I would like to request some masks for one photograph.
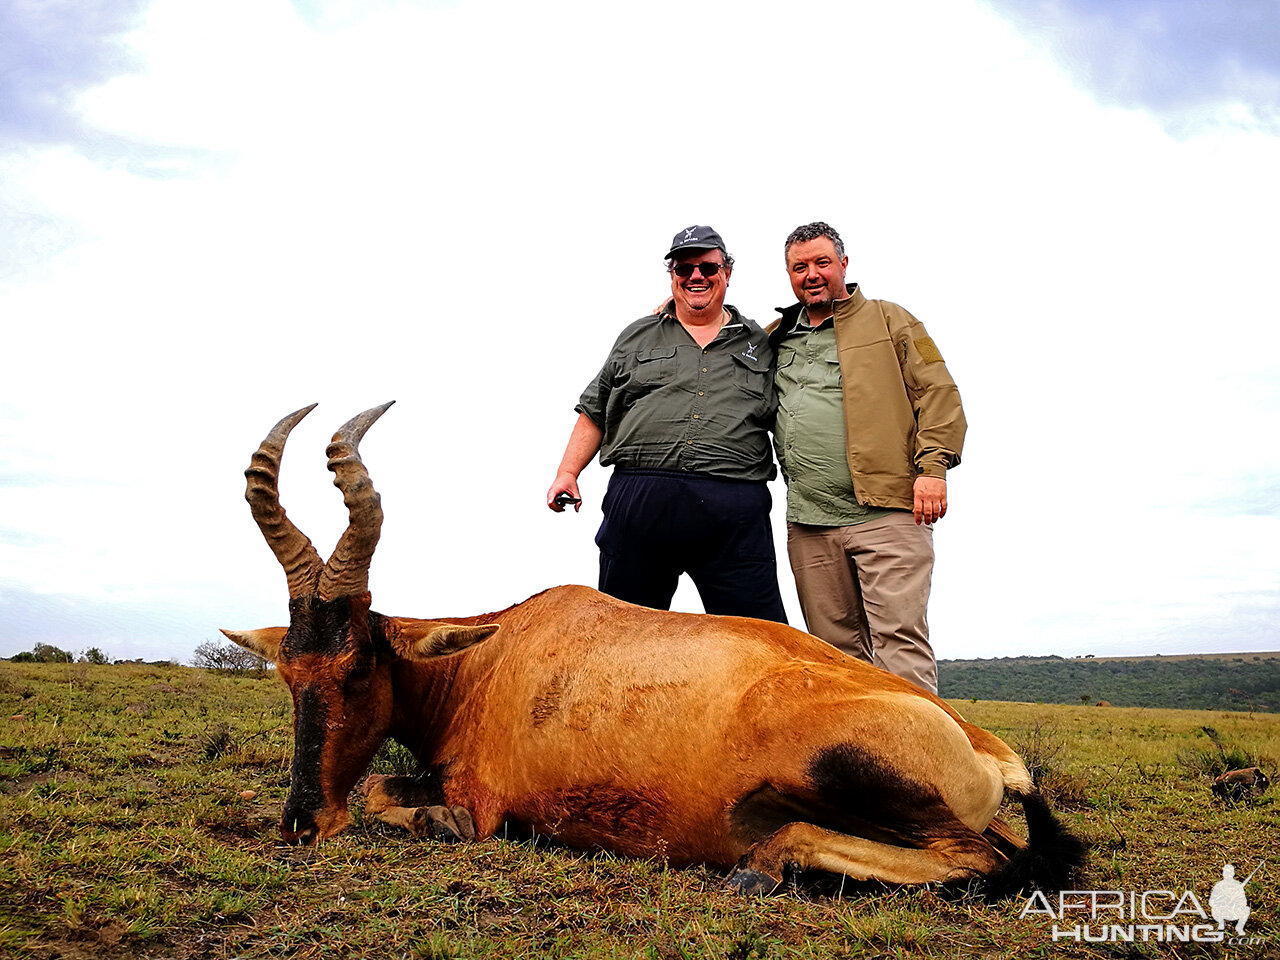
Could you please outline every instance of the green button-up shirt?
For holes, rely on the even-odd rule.
[[[885,516],[889,510],[861,505],[856,499],[847,457],[841,373],[832,318],[812,328],[803,309],[791,331],[778,343],[776,381],[778,405],[774,440],[778,458],[787,481],[787,520],[794,522],[826,526],[846,526]]]
[[[672,314],[644,317],[628,326],[618,338],[598,376],[587,386],[576,408],[603,429],[600,463],[630,469],[655,469],[690,472],[732,479],[767,481],[776,475],[768,435],[776,403],[771,371],[772,351],[762,330],[729,305],[730,318],[712,341],[700,348]]]

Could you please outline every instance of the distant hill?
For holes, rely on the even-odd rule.
[[[1114,658],[1021,657],[973,660],[945,660],[939,662],[939,693],[949,699],[971,699],[1072,704],[1104,701],[1113,706],[1280,712],[1280,652]]]

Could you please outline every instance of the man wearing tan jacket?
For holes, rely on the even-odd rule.
[[[959,394],[938,350],[921,323],[895,303],[866,299],[855,284],[845,285],[848,262],[839,234],[823,222],[798,227],[785,242],[787,269],[797,301],[767,331],[777,362],[775,378],[779,404],[773,442],[787,482],[788,551],[808,631],[856,656],[936,693],[936,662],[929,642],[926,612],[933,564],[932,524],[947,513],[946,470],[959,463],[966,425]]]

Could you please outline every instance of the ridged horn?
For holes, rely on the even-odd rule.
[[[320,577],[318,593],[321,600],[331,600],[339,597],[359,595],[367,592],[369,567],[380,533],[383,516],[379,497],[359,456],[358,445],[367,430],[395,401],[364,411],[337,431],[327,449],[329,470],[335,474],[334,484],[341,490],[349,513],[349,525],[339,540]]]
[[[278,482],[280,462],[285,444],[292,430],[317,404],[313,404],[287,415],[275,425],[254,454],[245,475],[247,479],[246,496],[253,515],[269,546],[286,573],[290,599],[314,593],[323,565],[310,540],[289,520],[279,501]]]

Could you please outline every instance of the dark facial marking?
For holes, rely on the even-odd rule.
[[[353,606],[347,596],[327,601],[309,595],[292,599],[289,604],[290,624],[282,645],[281,655],[289,659],[309,654],[334,655],[343,652],[346,646],[349,628],[353,626]]]
[[[291,768],[290,791],[282,816],[282,826],[288,830],[302,830],[314,824],[314,813],[323,807],[324,799],[320,781],[322,760],[326,737],[327,706],[314,687],[304,686],[295,696],[295,750]]]

